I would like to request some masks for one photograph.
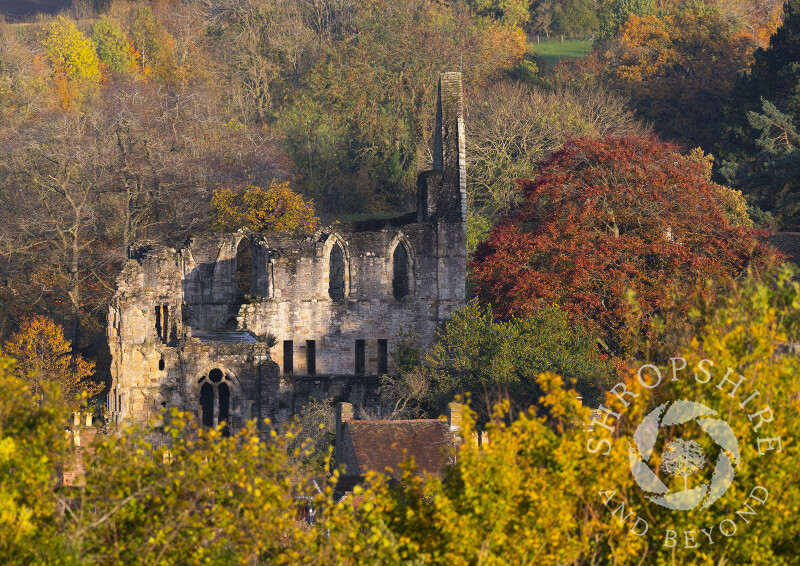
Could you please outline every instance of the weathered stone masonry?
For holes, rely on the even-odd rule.
[[[159,409],[173,407],[195,412],[209,426],[226,420],[234,429],[250,418],[269,418],[280,424],[312,398],[331,398],[377,409],[378,375],[392,372],[397,330],[415,328],[425,347],[432,341],[436,327],[464,304],[466,264],[466,184],[464,150],[463,98],[460,73],[443,73],[440,79],[434,147],[434,169],[419,175],[417,210],[399,218],[329,226],[304,239],[241,233],[193,237],[179,250],[154,245],[133,247],[119,278],[109,311],[108,337],[112,356],[112,385],[107,408],[113,422],[142,421],[157,417]],[[270,333],[278,339],[272,349],[263,340]]]

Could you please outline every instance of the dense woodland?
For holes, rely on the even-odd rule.
[[[45,314],[64,326],[73,345],[90,356],[101,355],[106,301],[129,244],[154,240],[180,246],[188,234],[222,227],[214,213],[214,190],[240,191],[285,182],[315,208],[322,220],[404,212],[413,207],[417,171],[429,167],[436,78],[441,70],[462,69],[467,83],[471,249],[487,236],[492,226],[521,199],[514,181],[533,177],[536,164],[569,138],[638,135],[653,131],[686,153],[695,148],[714,163],[714,180],[745,190],[750,215],[761,225],[793,228],[797,207],[794,196],[797,102],[792,80],[797,71],[773,72],[781,57],[792,58],[792,32],[764,52],[782,17],[778,2],[564,2],[486,1],[444,3],[420,0],[358,2],[354,0],[208,1],[189,2],[78,2],[63,14],[3,25],[0,31],[0,126],[5,143],[0,151],[0,196],[6,219],[0,233],[0,337],[7,337],[26,315]],[[594,36],[595,47],[587,57],[550,67],[535,54],[537,36]],[[771,185],[760,182],[768,169]]]
[[[0,558],[9,563],[371,562],[595,564],[599,563],[796,564],[796,518],[800,493],[791,474],[798,454],[790,440],[781,460],[762,459],[741,471],[744,478],[768,478],[783,495],[749,528],[752,536],[721,541],[714,552],[679,559],[607,525],[609,512],[595,495],[608,477],[583,450],[587,433],[572,426],[590,417],[573,399],[601,403],[611,385],[643,362],[666,364],[672,356],[719,356],[720,363],[753,371],[763,394],[782,406],[773,426],[788,438],[796,437],[798,360],[779,345],[798,338],[798,276],[762,238],[766,230],[800,231],[800,0],[370,0],[77,0],[63,13],[0,23],[0,353],[18,361],[0,370]],[[471,301],[439,332],[430,352],[420,351],[417,337],[400,329],[399,374],[382,378],[381,396],[397,417],[437,416],[456,395],[473,395],[466,426],[489,429],[496,449],[481,452],[467,444],[441,481],[411,478],[391,487],[378,477],[368,488],[368,506],[333,506],[331,491],[308,493],[308,478],[330,478],[331,400],[312,402],[289,428],[260,443],[254,429],[225,440],[177,413],[164,422],[173,448],[155,448],[146,431],[101,439],[84,488],[65,496],[48,481],[64,456],[63,419],[67,410],[86,406],[100,415],[109,362],[104,333],[108,300],[129,245],[152,240],[179,247],[190,234],[216,230],[310,233],[320,222],[395,215],[414,208],[417,173],[430,167],[437,73],[461,69],[465,80]],[[551,64],[536,48],[590,40],[588,55]],[[318,529],[296,522],[296,495],[306,495],[328,510]],[[719,524],[746,495],[737,493],[703,517]],[[664,397],[696,395],[688,383]],[[747,419],[735,431],[753,441]],[[627,472],[624,457],[613,473]],[[618,434],[634,434],[628,421]]]

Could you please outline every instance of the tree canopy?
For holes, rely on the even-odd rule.
[[[754,45],[746,38],[733,34],[731,22],[720,13],[701,3],[693,3],[674,8],[659,16],[647,14],[640,16],[632,13],[622,25],[617,38],[603,49],[603,71],[616,88],[630,97],[632,105],[640,116],[654,124],[656,131],[672,140],[680,140],[694,147],[700,145],[708,150],[714,145],[716,128],[720,118],[719,102],[730,90],[739,75],[751,62]]]
[[[703,165],[685,158],[676,147],[643,136],[597,140],[581,139],[570,141],[537,167],[534,180],[519,182],[524,201],[497,224],[487,242],[477,249],[472,265],[472,277],[477,296],[503,318],[524,315],[555,305],[565,310],[570,318],[601,334],[611,352],[624,355],[629,345],[624,337],[627,316],[634,302],[647,319],[677,305],[686,313],[689,297],[718,291],[749,269],[758,272],[773,261],[772,251],[756,240],[752,229],[732,223],[721,204],[717,187],[705,179]],[[714,280],[714,291],[704,287],[707,279]]]
[[[72,354],[71,344],[65,339],[62,328],[49,319],[41,316],[36,316],[22,321],[20,328],[1,346],[0,355],[17,360],[12,372],[15,377],[27,383],[27,388],[34,399],[38,399],[47,391],[57,390],[68,407],[74,408],[80,405],[79,396],[90,397],[101,389],[101,385],[93,381],[95,363],[87,361],[81,356]]]
[[[508,398],[516,411],[523,412],[531,405],[536,403],[541,393],[537,383],[538,374],[548,371],[554,371],[561,375],[590,402],[598,400],[601,391],[610,386],[614,373],[612,365],[601,354],[595,338],[583,328],[569,322],[564,312],[555,307],[545,308],[528,316],[519,317],[506,322],[495,320],[491,308],[482,306],[474,298],[440,330],[428,355],[426,366],[430,372],[432,412],[442,412],[448,402],[457,396],[472,394],[479,403],[481,419],[486,419],[492,403],[486,404],[483,400]]]
[[[245,228],[255,232],[294,233],[309,235],[313,233],[319,221],[315,214],[312,202],[305,202],[302,197],[291,190],[288,182],[279,183],[273,182],[268,189],[252,186],[243,191],[237,191],[227,188],[216,189],[212,197],[212,205],[214,209],[216,227],[222,231],[232,231]]]
[[[724,106],[724,115],[720,125],[721,136],[717,146],[717,153],[723,158],[721,173],[734,185],[742,189],[756,205],[773,215],[781,227],[794,230],[800,222],[798,218],[797,152],[798,142],[796,129],[800,123],[800,3],[790,0],[785,5],[782,24],[771,38],[767,47],[756,51],[750,72],[739,78]]]

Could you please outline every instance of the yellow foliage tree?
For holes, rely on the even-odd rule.
[[[151,431],[126,427],[124,434],[103,436],[87,455],[85,484],[78,496],[63,500],[67,513],[55,521],[49,463],[38,454],[50,452],[64,438],[54,413],[32,403],[25,384],[7,375],[0,359],[0,563],[69,563],[250,564],[571,564],[657,565],[797,564],[795,545],[800,492],[796,479],[800,358],[786,347],[800,335],[800,285],[789,268],[766,281],[746,280],[723,300],[698,306],[698,337],[683,346],[677,344],[673,365],[631,374],[605,397],[602,411],[591,413],[556,374],[543,373],[537,379],[541,392],[537,405],[520,415],[512,415],[508,401],[497,405],[478,446],[475,414],[466,409],[457,441],[442,447],[443,478],[416,476],[412,463],[405,463],[399,483],[370,471],[365,485],[343,499],[334,498],[335,473],[323,490],[298,472],[295,462],[309,456],[311,442],[295,443],[295,430],[258,429],[254,420],[228,438],[218,429],[200,428],[190,414],[171,411],[162,430],[170,442],[153,443]],[[706,463],[675,479],[661,472],[668,451],[681,439],[699,449]],[[656,481],[673,495],[700,493],[708,504],[679,512],[656,503]],[[736,461],[728,484],[719,483],[726,460]],[[314,511],[315,525],[298,522],[299,510]],[[658,475],[642,483],[644,463]],[[644,447],[649,431],[657,430],[649,449]],[[680,403],[689,413],[667,412]]]
[[[46,317],[37,316],[23,320],[19,330],[0,348],[0,355],[6,356],[16,359],[17,363],[14,372],[15,377],[28,382],[31,395],[37,398],[42,395],[48,384],[56,386],[60,391],[66,403],[74,407],[77,403],[78,396],[84,393],[89,396],[96,394],[101,389],[101,385],[91,381],[94,371],[95,364],[71,353],[71,346],[64,336],[62,328]]]
[[[46,55],[53,68],[53,77],[59,92],[62,106],[66,109],[81,101],[88,95],[97,88],[102,77],[100,62],[92,40],[79,31],[73,21],[63,16],[59,16],[48,27],[43,43]]]
[[[63,427],[65,412],[57,391],[36,402],[32,397],[29,383],[13,376],[14,361],[0,356],[0,564],[29,564],[60,563],[63,552],[57,532],[56,511],[59,507],[57,483],[53,481],[67,448]]]
[[[363,493],[365,503],[358,510],[358,530],[343,523],[325,526],[340,561],[363,563],[482,564],[650,564],[654,565],[797,564],[794,546],[800,491],[794,478],[797,454],[800,358],[785,346],[796,341],[800,330],[800,285],[793,278],[796,272],[786,269],[764,283],[748,278],[724,300],[699,306],[697,338],[684,346],[675,343],[674,366],[662,366],[658,383],[654,366],[645,369],[641,383],[634,370],[601,403],[607,412],[589,413],[559,376],[546,372],[537,379],[542,392],[536,407],[513,419],[508,402],[498,405],[486,430],[489,442],[474,443],[475,421],[473,412],[465,411],[458,447],[442,447],[448,456],[443,479],[417,477],[410,465],[395,488]],[[694,493],[711,494],[706,506],[680,513],[656,503],[652,493],[639,486],[644,475],[632,473],[646,430],[659,430],[648,466],[658,471],[673,495],[685,490],[686,479],[669,480],[660,470],[672,440],[696,439],[709,463],[690,477]],[[644,418],[677,402],[715,418],[700,425],[685,418],[659,424]],[[731,483],[722,487],[724,453],[737,461]],[[728,430],[738,441],[738,450],[721,432]],[[708,492],[701,491],[704,481],[712,485]]]
[[[222,231],[229,231],[245,228],[254,232],[293,233],[309,235],[314,232],[319,222],[311,200],[307,202],[290,188],[289,182],[280,183],[273,181],[267,190],[253,185],[243,192],[228,188],[222,188],[215,191],[212,197],[216,228]]]

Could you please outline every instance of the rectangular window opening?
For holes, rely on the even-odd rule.
[[[169,331],[169,322],[168,305],[163,305],[163,309],[162,332],[162,341],[165,345],[168,341]]]
[[[307,371],[308,375],[316,375],[316,351],[315,340],[306,340],[306,353]]]
[[[365,375],[365,340],[355,340],[355,371],[356,375]]]
[[[155,326],[156,332],[160,340],[162,333],[162,327],[163,329],[161,318],[161,305],[156,305],[155,309],[155,313],[156,317]]]
[[[283,373],[286,374],[293,373],[293,340],[283,340]]]
[[[388,374],[388,339],[378,339],[378,375],[384,375]]]
[[[167,343],[169,330],[169,322],[168,305],[156,305],[155,308],[156,319],[155,326],[156,332],[162,343]]]

